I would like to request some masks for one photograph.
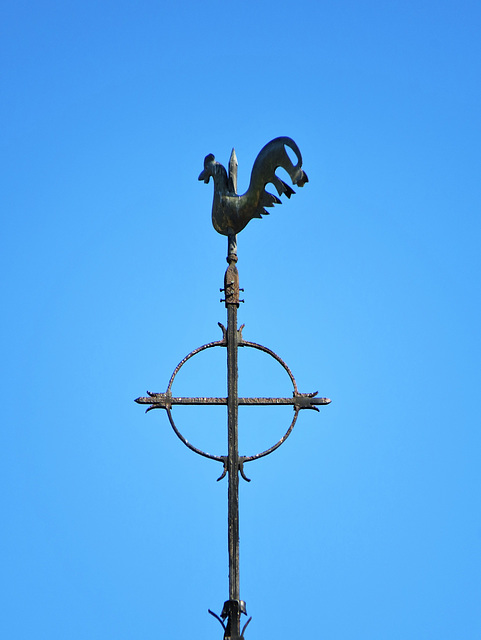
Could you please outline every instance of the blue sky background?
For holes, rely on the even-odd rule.
[[[268,140],[280,135],[292,136],[302,151],[310,183],[263,221],[253,221],[239,237],[239,272],[246,302],[238,311],[246,339],[272,347],[291,367],[301,391],[318,391],[334,400],[322,413],[302,412],[290,440],[275,454],[245,468],[253,482],[241,484],[241,593],[253,618],[245,639],[311,637],[338,640],[467,640],[480,638],[481,501],[480,338],[480,8],[476,2],[237,2],[4,2],[0,10],[1,96],[1,168],[2,404],[0,456],[2,578],[0,632],[5,639],[92,640],[222,638],[222,630],[206,609],[220,611],[227,596],[226,481],[216,483],[220,465],[191,454],[175,437],[163,412],[144,413],[132,400],[149,390],[164,391],[173,368],[191,349],[221,337],[217,322],[226,322],[219,292],[225,267],[226,242],[210,225],[212,186],[196,181],[207,152],[226,164],[233,145],[239,159],[239,192],[246,189],[255,155]],[[291,409],[244,409],[240,414],[241,453],[250,454],[278,439],[291,419]],[[225,410],[176,408],[175,417],[194,444],[223,455],[226,449]],[[189,363],[176,383],[178,394],[225,394],[225,353],[220,348]],[[260,395],[289,393],[288,379],[267,358],[240,351],[240,393]]]

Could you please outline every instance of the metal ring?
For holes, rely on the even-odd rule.
[[[266,456],[274,451],[284,443],[292,431],[296,423],[299,411],[299,408],[294,405],[294,416],[291,423],[286,432],[279,441],[269,448],[262,452],[251,456],[240,456],[239,460],[243,462],[248,462],[259,459]],[[255,349],[266,353],[275,359],[286,371],[293,385],[294,395],[298,395],[297,385],[294,377],[291,371],[285,362],[272,350],[262,345],[243,340],[239,343],[239,347],[246,347]],[[184,445],[197,454],[210,459],[225,463],[225,456],[219,456],[208,453],[192,445],[181,433],[176,426],[171,411],[171,407],[166,407],[169,421],[177,437],[182,441]],[[175,378],[183,365],[194,356],[203,351],[210,348],[220,346],[226,347],[226,340],[221,340],[208,343],[190,352],[177,366],[172,374],[167,387],[167,393],[171,395],[171,389]]]

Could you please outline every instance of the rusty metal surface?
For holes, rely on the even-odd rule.
[[[223,464],[223,471],[218,481],[229,475],[228,495],[229,581],[229,600],[225,602],[221,617],[209,610],[223,625],[225,639],[241,639],[251,619],[250,617],[240,632],[240,620],[242,609],[239,605],[240,601],[239,574],[239,541],[238,480],[239,474],[245,481],[250,482],[244,471],[244,463],[255,461],[272,453],[282,445],[291,434],[301,410],[306,409],[318,410],[318,406],[330,404],[330,398],[316,397],[318,392],[308,393],[300,393],[295,379],[289,367],[272,349],[244,339],[242,333],[244,325],[237,329],[237,310],[239,303],[238,273],[228,269],[236,262],[231,259],[225,275],[226,286],[234,284],[233,290],[226,293],[226,305],[228,309],[228,329],[219,323],[223,336],[221,340],[213,341],[195,349],[182,359],[174,370],[164,393],[147,392],[147,396],[135,399],[136,403],[147,405],[146,412],[156,409],[163,409],[167,411],[169,421],[177,437],[194,453]],[[237,351],[239,347],[255,349],[265,353],[275,359],[285,370],[291,381],[293,389],[292,397],[237,397]],[[188,397],[172,395],[172,386],[179,371],[191,358],[205,350],[222,346],[228,350],[228,397],[208,397],[204,396]],[[186,439],[176,425],[172,413],[173,405],[193,405],[228,406],[228,455],[217,455],[206,452],[195,446]],[[238,452],[238,406],[260,407],[265,406],[293,406],[294,415],[288,429],[278,441],[266,450],[250,456],[240,456]],[[236,279],[234,283],[229,280],[234,275]],[[229,247],[234,247],[235,243],[231,241]],[[229,354],[229,340],[232,346]],[[232,252],[230,258],[236,258]]]
[[[173,396],[168,393],[156,393],[146,392],[150,395],[146,397],[140,397],[135,400],[138,404],[150,404],[146,411],[158,408],[171,409],[173,405],[227,405],[228,399],[225,397],[179,397]],[[316,394],[302,394],[295,395],[291,398],[273,397],[238,397],[238,406],[292,405],[300,409],[316,409],[315,405],[326,405],[330,403],[329,398],[317,398],[313,396]]]

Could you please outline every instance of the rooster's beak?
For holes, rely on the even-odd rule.
[[[207,172],[205,170],[201,172],[198,178],[199,181],[203,180],[205,184],[209,183],[210,177],[210,175],[205,173]]]

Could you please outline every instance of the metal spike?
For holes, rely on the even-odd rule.
[[[237,182],[238,162],[234,147],[233,147],[231,154],[229,162],[229,180],[230,178],[232,188],[235,194],[237,194]]]

